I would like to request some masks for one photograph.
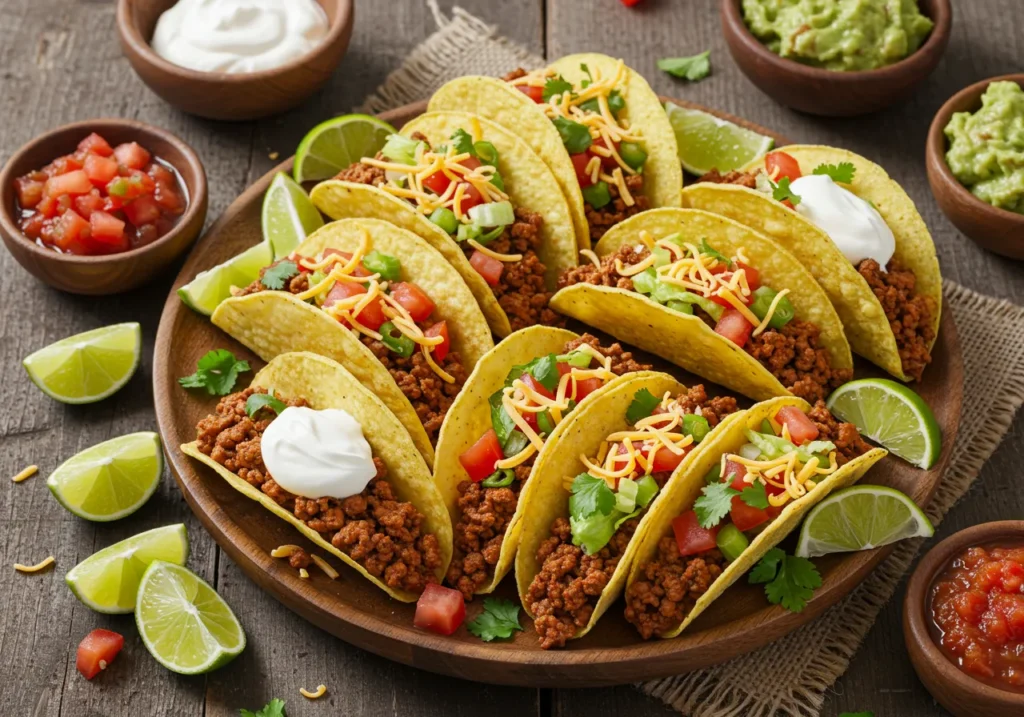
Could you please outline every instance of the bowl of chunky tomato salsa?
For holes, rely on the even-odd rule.
[[[1024,714],[1024,520],[981,524],[955,534],[936,546],[923,558],[909,581],[904,604],[904,632],[911,660],[921,680],[937,700],[955,715],[979,717]]]
[[[194,151],[180,139],[160,129],[137,122],[111,119],[82,122],[64,126],[34,139],[13,155],[0,173],[0,233],[9,251],[31,274],[57,288],[79,294],[109,294],[132,289],[146,282],[188,248],[202,230],[207,208],[207,190],[204,169]]]

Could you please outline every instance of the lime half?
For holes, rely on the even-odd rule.
[[[132,377],[138,366],[141,354],[141,329],[139,323],[131,322],[102,327],[60,340],[32,354],[23,360],[23,365],[32,381],[48,396],[63,403],[76,404],[92,403],[110,396],[124,386]]]
[[[867,550],[912,537],[931,537],[934,533],[934,528],[922,510],[906,494],[891,488],[872,485],[859,485],[837,491],[812,509],[803,523],[796,554],[806,558],[841,552]]]
[[[699,177],[714,168],[723,173],[742,167],[767,153],[774,145],[774,140],[705,112],[678,106],[670,102],[665,107],[676,136],[680,161],[684,169]]]
[[[209,672],[224,665],[241,653],[246,643],[244,631],[228,605],[207,583],[186,568],[158,560],[151,563],[143,575],[139,586],[135,608],[136,623],[144,644],[152,656],[165,667],[180,674],[197,674]]]
[[[327,180],[363,157],[375,155],[383,146],[388,135],[397,133],[396,129],[382,120],[363,114],[350,114],[328,120],[316,126],[302,140],[295,154],[293,175],[296,182]]]
[[[283,173],[277,173],[266,193],[262,207],[262,229],[264,238],[272,247],[275,260],[289,255],[309,234],[323,226],[323,218],[303,188],[287,175]]]
[[[201,272],[188,284],[178,289],[178,295],[187,306],[203,315],[211,315],[222,300],[231,297],[231,286],[244,287],[259,277],[259,270],[273,262],[273,251],[270,244],[264,241],[250,248],[226,262],[206,271]]]
[[[933,413],[923,399],[906,386],[888,379],[863,379],[844,384],[829,397],[827,404],[832,413],[842,420],[854,424],[862,434],[877,442],[896,455],[916,466],[925,469],[932,468],[941,453],[941,431]]]
[[[189,546],[185,524],[177,524],[146,531],[103,549],[82,561],[67,573],[65,580],[75,596],[87,606],[98,612],[112,614],[130,613],[134,610],[140,581],[147,567],[156,559],[182,566],[188,560]]]
[[[103,522],[120,519],[135,512],[150,498],[157,488],[163,469],[163,458],[159,436],[153,432],[139,432],[118,437],[88,448],[65,461],[47,478],[47,485],[55,497],[67,510],[84,519]]]

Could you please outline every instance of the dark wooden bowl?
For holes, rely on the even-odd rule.
[[[954,113],[966,111],[974,112],[981,107],[981,96],[992,82],[1003,80],[1013,81],[1024,86],[1024,74],[1012,74],[984,80],[961,90],[946,102],[935,115],[929,131],[926,147],[926,163],[929,182],[934,196],[941,209],[958,229],[980,246],[998,254],[1015,259],[1024,259],[1024,215],[995,207],[976,197],[955,178],[948,166],[945,157],[949,145],[943,131]]]
[[[956,717],[1007,717],[1011,715],[1024,715],[1024,694],[1005,691],[976,680],[963,672],[940,651],[930,631],[930,616],[931,588],[937,576],[957,554],[970,547],[1010,538],[1019,540],[1024,539],[1024,521],[1002,521],[982,524],[957,532],[931,549],[918,564],[908,583],[903,606],[903,625],[904,637],[914,669],[933,697]]]
[[[783,58],[772,52],[751,33],[744,21],[741,6],[742,0],[721,0],[721,17],[724,35],[733,58],[747,77],[764,92],[782,104],[806,113],[824,116],[855,116],[877,111],[907,97],[935,68],[945,50],[949,40],[952,16],[951,0],[919,0],[921,12],[935,22],[932,32],[917,52],[895,64],[875,70],[846,72],[821,69]]]
[[[152,48],[149,43],[160,15],[174,4],[176,0],[118,0],[116,23],[123,51],[135,71],[150,88],[166,101],[188,113],[219,120],[251,120],[282,112],[297,105],[324,85],[338,66],[348,47],[354,20],[354,0],[318,0],[329,18],[330,30],[324,41],[308,54],[276,69],[250,73],[202,72],[184,68],[164,60]]]
[[[203,165],[192,148],[169,132],[137,121],[116,119],[96,119],[65,125],[35,138],[16,152],[0,172],[0,234],[8,250],[23,267],[39,279],[58,289],[78,294],[105,295],[129,290],[146,282],[189,248],[203,228],[208,206],[207,183]],[[170,163],[180,174],[188,194],[188,208],[173,229],[155,242],[126,252],[100,256],[84,256],[64,254],[35,243],[21,232],[15,217],[15,179],[47,164],[58,157],[74,152],[79,142],[92,132],[97,132],[114,145],[135,140],[154,154]]]

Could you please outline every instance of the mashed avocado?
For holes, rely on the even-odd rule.
[[[853,71],[877,69],[902,60],[918,49],[933,27],[932,21],[920,13],[916,0],[743,0],[744,18],[752,33],[771,50],[782,57],[830,70]]]
[[[993,206],[1024,214],[1024,92],[1017,83],[1008,81],[992,82],[982,96],[982,107],[975,113],[965,112],[955,113],[944,130],[950,144],[946,159],[950,169],[957,179],[977,197]]]

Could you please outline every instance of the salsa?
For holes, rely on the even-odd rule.
[[[41,169],[33,171],[15,180],[16,212],[22,232],[38,244],[67,254],[92,255],[119,253],[152,243],[169,232],[177,223],[188,205],[187,191],[175,168],[134,141],[113,147],[100,135],[92,133],[81,141],[74,153],[57,158]]]
[[[956,558],[937,578],[932,589],[931,612],[936,641],[945,656],[967,674],[1000,689],[1024,693],[1024,543],[1008,547],[989,546],[970,548]]]

